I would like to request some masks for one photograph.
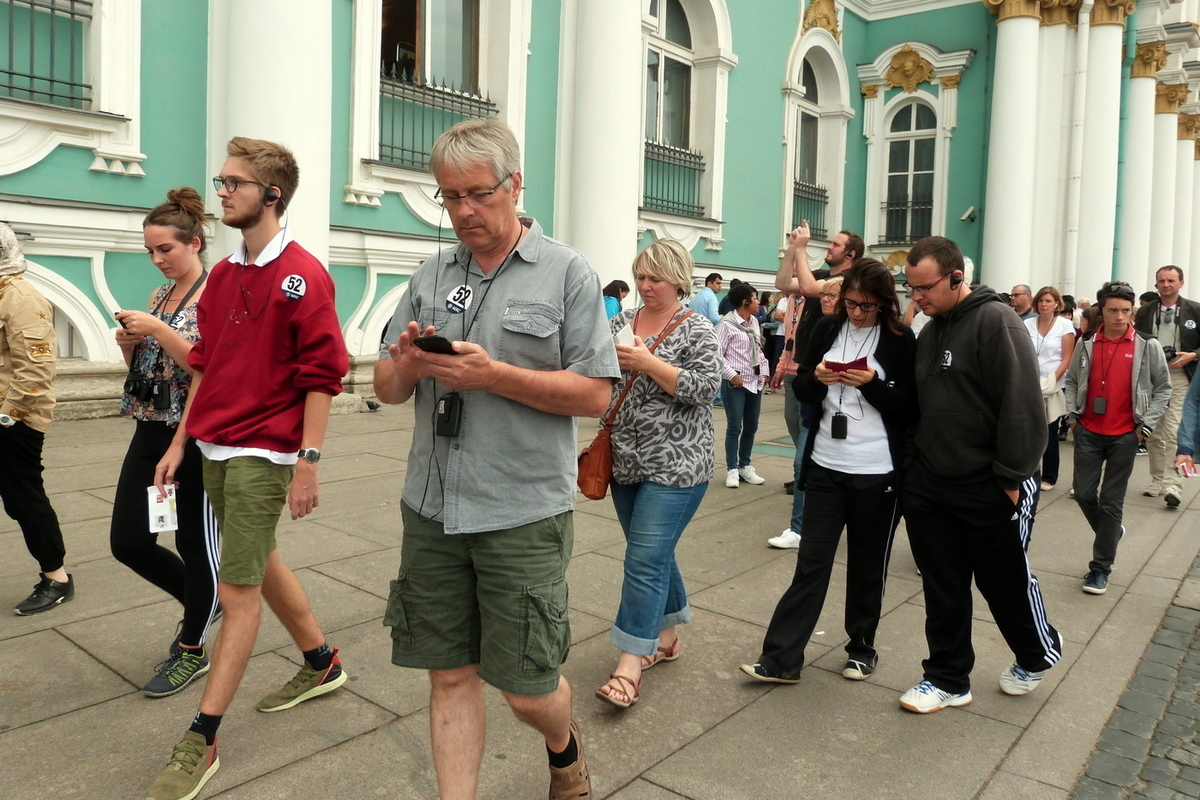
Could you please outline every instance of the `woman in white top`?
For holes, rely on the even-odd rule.
[[[1063,390],[1063,377],[1070,364],[1076,340],[1075,331],[1071,321],[1059,315],[1065,305],[1058,290],[1050,285],[1039,290],[1034,300],[1037,316],[1024,321],[1029,332],[1037,355],[1048,428],[1046,448],[1042,460],[1041,490],[1047,491],[1053,488],[1057,481],[1059,469],[1059,440],[1057,435],[1059,420],[1066,412]]]

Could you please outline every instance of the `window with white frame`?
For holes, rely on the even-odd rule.
[[[141,0],[0,0],[0,127],[10,126],[13,132],[0,143],[0,175],[9,175],[35,165],[61,144],[92,149],[95,156],[91,170],[142,177],[140,143]]]
[[[827,237],[826,212],[828,204],[828,190],[820,182],[818,173],[820,161],[820,112],[821,94],[814,68],[810,60],[806,57],[802,64],[801,81],[803,96],[796,101],[796,132],[797,140],[794,160],[792,226],[796,227],[804,220],[808,221],[812,235],[818,239]]]
[[[699,217],[705,215],[700,193],[705,164],[701,154],[692,150],[692,106],[694,53],[691,28],[681,0],[650,0],[650,17],[653,22],[646,51],[645,146],[643,208],[684,216]]]
[[[886,193],[882,208],[883,226],[882,244],[912,244],[932,233],[934,199],[937,125],[936,114],[931,107],[917,100],[912,100],[897,107],[889,122],[885,141],[886,161]]]

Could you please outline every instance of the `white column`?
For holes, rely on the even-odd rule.
[[[1094,11],[1089,36],[1086,89],[1087,97],[1084,120],[1084,139],[1086,147],[1082,164],[1078,254],[1075,269],[1075,283],[1086,296],[1092,296],[1097,288],[1112,277],[1119,146],[1120,108],[1112,99],[1120,96],[1121,60],[1124,26],[1116,23],[1097,24]]]
[[[579,0],[577,7],[574,100],[568,218],[567,241],[585,255],[605,283],[617,277],[627,280],[637,246],[643,137],[640,98],[642,94],[645,57],[642,45],[640,3],[610,3],[605,0]]]
[[[1160,111],[1154,117],[1154,143],[1153,188],[1151,207],[1151,232],[1148,253],[1148,264],[1146,273],[1136,285],[1152,286],[1154,282],[1154,274],[1159,267],[1172,263],[1174,238],[1174,211],[1177,164],[1177,127],[1178,115],[1175,111],[1165,112]]]
[[[1190,224],[1191,234],[1191,252],[1194,257],[1200,257],[1200,226],[1195,219],[1196,214],[1200,209],[1200,141],[1194,144],[1194,151],[1191,169],[1193,177],[1193,201],[1192,205],[1193,219]],[[1199,266],[1190,264],[1186,267]]]
[[[1026,279],[1018,282],[1031,284],[1034,290],[1043,285],[1062,286],[1064,263],[1065,184],[1063,178],[1066,172],[1069,114],[1071,107],[1071,83],[1067,75],[1074,43],[1075,31],[1064,21],[1060,24],[1044,24],[1040,31],[1039,71],[1037,77],[1037,117],[1038,131],[1035,170],[1035,202],[1032,240],[1050,248],[1047,258],[1029,263]]]
[[[1193,127],[1184,123],[1193,119],[1192,115],[1180,114],[1180,134],[1188,137],[1178,139],[1176,143],[1176,169],[1175,214],[1171,263],[1179,266],[1187,270],[1191,265],[1192,250],[1191,243],[1194,225],[1193,216],[1193,185],[1195,140]]]
[[[1032,255],[1037,139],[1037,102],[1031,102],[1030,93],[1035,90],[1038,71],[1038,36],[1040,24],[1035,3],[1022,4],[1032,8],[1032,16],[1002,16],[997,25],[996,48],[984,217],[984,229],[980,279],[1003,292],[1016,283],[1025,283]]]
[[[1147,258],[1151,239],[1151,211],[1154,182],[1154,123],[1155,81],[1152,75],[1131,78],[1128,91],[1124,177],[1120,226],[1120,248],[1117,277],[1135,287],[1143,286],[1148,266]]]
[[[252,3],[229,0],[213,0],[210,6],[210,88],[209,159],[211,174],[215,174],[225,159],[225,144],[235,135],[276,141],[292,151],[300,167],[300,187],[283,219],[297,241],[327,265],[330,219],[332,44],[329,33],[332,23],[332,0],[256,0]],[[236,237],[226,234],[220,240],[229,250]],[[207,195],[210,208],[214,208],[215,194],[209,186]]]

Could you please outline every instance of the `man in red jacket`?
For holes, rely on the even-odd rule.
[[[216,750],[216,730],[238,687],[256,639],[263,597],[303,652],[304,666],[287,685],[258,702],[260,712],[280,711],[340,687],[347,677],[316,621],[300,583],[279,558],[274,530],[285,502],[295,520],[318,506],[318,462],[333,395],[340,393],[349,362],[335,310],[333,281],[318,260],[293,241],[280,220],[298,185],[298,168],[290,150],[271,142],[238,137],[230,140],[221,174],[213,179],[223,210],[222,223],[242,231],[243,239],[235,253],[214,266],[196,310],[201,338],[187,359],[195,372],[189,402],[172,447],[159,465],[156,480],[160,487],[173,481],[188,435],[195,438],[204,457],[204,483],[222,533],[219,596],[224,615],[200,709],[168,765],[146,793],[153,800],[194,798],[219,766]]]

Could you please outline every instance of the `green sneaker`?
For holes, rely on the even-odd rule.
[[[316,670],[305,660],[305,664],[289,683],[261,700],[257,707],[259,711],[272,712],[289,709],[305,701],[332,691],[344,684],[347,679],[347,675],[342,668],[338,653],[338,649],[334,647],[332,662],[327,670]]]
[[[145,800],[191,800],[197,796],[206,783],[220,767],[215,740],[210,748],[202,734],[189,731],[174,749],[170,762],[166,768],[146,791]]]
[[[193,681],[210,670],[210,660],[206,651],[202,647],[197,651],[180,647],[177,652],[158,664],[155,669],[156,674],[143,688],[144,695],[154,698],[172,695],[187,687]]]

